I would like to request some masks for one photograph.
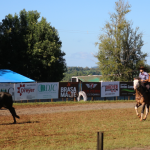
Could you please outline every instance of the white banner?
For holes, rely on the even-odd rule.
[[[37,85],[36,83],[18,83],[20,84],[15,84],[15,100],[29,100],[36,99]]]
[[[0,92],[7,92],[11,94],[12,96],[13,101],[15,99],[14,96],[14,86],[15,84],[4,83],[0,83]]]
[[[46,82],[48,83],[37,83],[37,99],[58,99],[58,94],[59,86],[59,82],[48,82],[50,83]]]
[[[119,96],[119,92],[120,94],[119,89],[120,89],[119,86],[119,81],[115,81],[117,82],[101,82],[101,97],[110,97]]]

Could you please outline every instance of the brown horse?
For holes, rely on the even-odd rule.
[[[0,109],[3,107],[9,109],[9,110],[13,117],[14,121],[14,123],[16,123],[16,119],[14,118],[20,118],[16,113],[15,109],[11,106],[13,105],[12,95],[8,93],[4,92],[0,92]]]
[[[150,94],[147,90],[146,87],[143,87],[143,84],[139,78],[135,78],[137,79],[134,79],[134,90],[136,90],[135,97],[137,104],[136,102],[135,110],[137,115],[140,119],[140,121],[145,120],[146,120],[149,110],[150,100]],[[138,112],[138,107],[141,106],[142,104],[142,107],[141,116]],[[144,117],[143,119],[143,116],[145,108],[146,105],[146,113]]]

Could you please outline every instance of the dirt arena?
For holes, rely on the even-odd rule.
[[[134,108],[135,104],[136,103],[99,103],[95,104],[88,104],[76,105],[72,105],[71,107],[70,103],[67,107],[66,105],[64,106],[60,104],[61,105],[49,105],[47,108],[47,105],[35,105],[19,106],[14,106],[18,115],[38,114],[55,113],[66,112],[81,111],[96,110],[107,109],[130,108]],[[4,111],[0,111],[0,115],[10,115],[10,112],[8,110],[4,109],[2,110]]]
[[[17,115],[27,115],[49,114],[55,113],[68,112],[83,111],[94,110],[111,109],[116,109],[133,108],[134,110],[135,102],[128,102],[130,103],[125,102],[127,103],[103,103],[85,104],[76,104],[70,105],[72,104],[65,105],[61,104],[53,105],[49,104],[43,105],[16,105],[14,106],[16,110]],[[5,109],[2,109],[0,112],[0,116],[7,116],[11,115],[9,111]],[[121,149],[114,149],[117,150],[150,150],[150,147],[145,147],[147,148],[139,148]]]

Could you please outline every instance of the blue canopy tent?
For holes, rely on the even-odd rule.
[[[10,70],[6,69],[0,69],[0,83],[10,83],[25,82],[35,82],[35,80],[33,80],[20,74]]]

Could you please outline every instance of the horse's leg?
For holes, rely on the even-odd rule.
[[[135,107],[136,115],[140,118],[141,117],[138,112],[138,107],[142,105],[137,103]]]
[[[149,104],[146,104],[146,113],[144,118],[142,119],[145,120],[146,120],[149,110]]]
[[[141,117],[140,121],[144,120],[143,119],[143,116],[145,108],[145,103],[142,104]]]
[[[20,118],[16,113],[14,108],[13,107],[9,107],[11,108],[8,108],[13,117],[14,121],[14,125],[16,122],[16,121],[15,117]]]
[[[15,115],[11,106],[10,108],[8,108],[13,117],[14,121],[13,123],[15,124],[16,122]]]
[[[16,108],[12,107],[13,113],[14,113],[16,118],[20,118],[16,113],[15,109]]]

